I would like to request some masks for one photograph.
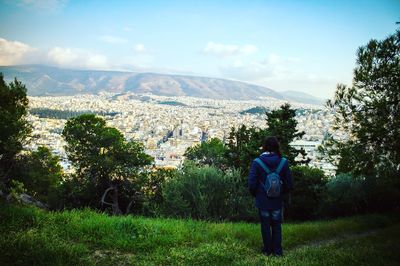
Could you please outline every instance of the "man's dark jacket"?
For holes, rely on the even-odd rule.
[[[293,186],[291,172],[287,160],[285,163],[279,175],[282,181],[282,192],[280,197],[274,198],[268,198],[267,195],[260,182],[265,183],[266,173],[262,168],[257,162],[253,161],[251,166],[250,171],[248,178],[248,185],[250,192],[255,198],[255,206],[262,211],[271,210],[281,209],[283,204],[283,199],[284,195],[292,190]],[[270,170],[274,172],[280,163],[281,157],[274,153],[262,153],[259,157]]]

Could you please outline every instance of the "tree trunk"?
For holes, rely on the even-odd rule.
[[[113,214],[116,215],[121,215],[122,213],[121,209],[119,208],[118,195],[118,188],[116,185],[114,188],[114,192],[112,197],[113,203],[112,207],[113,211]]]
[[[104,204],[108,205],[112,207],[113,213],[115,215],[121,215],[122,213],[122,212],[119,207],[118,196],[118,190],[117,186],[110,186],[110,187],[106,189],[101,199],[101,203]],[[112,201],[112,203],[105,201],[107,195],[112,189],[113,191],[113,193],[111,197]]]

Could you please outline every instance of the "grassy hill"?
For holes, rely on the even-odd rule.
[[[11,206],[0,203],[0,265],[179,265],[265,265],[342,265],[398,265],[400,258],[400,241],[400,217],[396,215],[374,215],[345,218],[336,220],[287,224],[283,224],[284,258],[273,258],[260,255],[261,241],[259,225],[244,223],[214,223],[201,221],[136,217],[130,216],[112,217],[90,210],[81,210],[58,212],[47,212],[29,207]]]

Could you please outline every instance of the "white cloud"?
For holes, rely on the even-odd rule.
[[[317,72],[315,73],[307,72],[299,58],[285,57],[275,54],[270,54],[262,60],[234,60],[228,65],[220,67],[221,77],[244,81],[268,87],[277,90],[299,90],[322,98],[330,96],[331,92],[335,88],[338,81],[330,77]]]
[[[106,56],[86,50],[74,48],[53,47],[48,50],[40,50],[32,47],[24,43],[16,41],[9,41],[3,38],[0,38],[0,65],[31,64],[44,64],[57,65],[61,67],[103,69],[108,69],[110,66]]]
[[[31,53],[35,51],[36,49],[24,43],[16,41],[11,41],[5,40],[7,39],[0,38],[0,65],[11,65],[15,64],[22,63],[26,57],[27,56]]]
[[[125,43],[128,41],[125,39],[120,37],[109,35],[104,35],[99,38],[104,42],[111,44],[120,44]]]
[[[136,44],[133,49],[134,49],[134,51],[138,53],[142,53],[146,51],[145,46],[142,44]]]
[[[241,47],[240,46],[239,52],[244,55],[249,55],[254,53],[258,51],[258,48],[256,46],[252,45],[245,45]]]
[[[240,46],[237,45],[223,44],[211,42],[208,42],[202,51],[203,53],[220,57],[226,57],[231,56],[244,55],[246,56],[254,53],[258,51],[257,47],[249,44]]]
[[[295,71],[297,63],[300,61],[298,58],[283,57],[275,54],[270,54],[263,60],[255,60],[244,62],[241,60],[236,60],[227,66],[221,67],[221,71],[223,75],[232,78],[253,82],[258,82],[262,80],[274,78],[277,79],[286,79],[291,78],[296,75],[296,71]]]
[[[50,63],[58,65],[64,67],[76,67],[83,68],[104,69],[109,67],[107,58],[103,55],[90,52],[82,49],[70,48],[55,47],[50,49],[47,55]]]

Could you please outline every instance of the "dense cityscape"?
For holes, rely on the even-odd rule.
[[[50,97],[30,97],[30,110],[67,111],[79,113],[89,112],[101,115],[106,119],[108,125],[119,129],[124,135],[127,140],[131,139],[143,143],[147,153],[155,158],[155,165],[159,167],[166,167],[179,168],[184,160],[184,153],[187,148],[213,138],[226,139],[232,127],[237,128],[242,125],[265,128],[267,124],[264,112],[259,110],[272,110],[278,108],[286,102],[271,98],[248,101],[220,100],[186,97],[168,97],[149,95],[101,93],[97,95],[85,95]],[[296,148],[304,148],[311,160],[309,165],[323,170],[329,175],[334,174],[335,169],[317,150],[326,136],[333,133],[340,138],[340,132],[332,132],[331,127],[333,115],[323,107],[292,102],[291,106],[296,110],[297,129],[306,132],[302,139],[293,141],[291,145]],[[31,112],[29,119],[33,126],[32,142],[25,148],[34,150],[41,145],[46,145],[56,154],[60,156],[65,171],[71,171],[64,148],[65,142],[61,135],[66,119],[44,117],[36,112]],[[258,108],[257,112],[250,111]]]

